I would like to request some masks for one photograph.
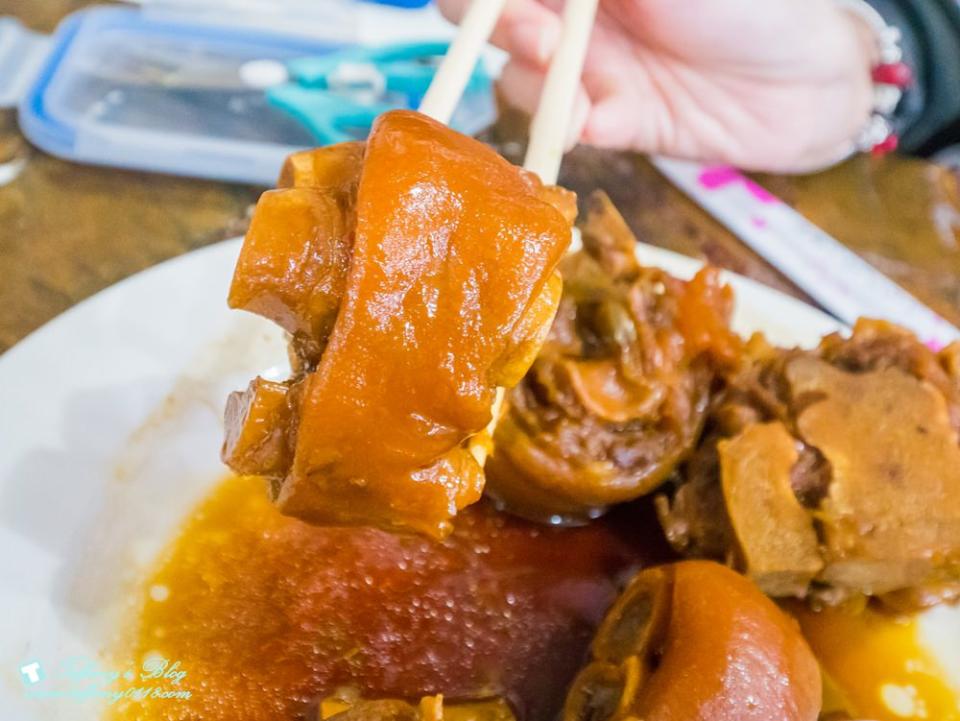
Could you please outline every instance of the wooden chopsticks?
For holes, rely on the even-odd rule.
[[[562,28],[557,49],[551,61],[538,107],[531,123],[530,139],[523,167],[537,174],[544,184],[555,184],[564,152],[564,145],[597,8],[598,0],[566,0],[562,18]],[[473,0],[448,51],[422,101],[419,111],[447,125],[479,58],[505,5],[506,0]],[[483,467],[492,448],[493,434],[503,410],[506,389],[500,387],[491,409],[492,420],[484,431],[471,439],[469,448],[476,461]]]
[[[565,142],[596,13],[598,0],[567,0],[562,14],[562,27],[557,49],[551,61],[540,100],[531,124],[529,144],[524,162],[524,168],[538,174],[544,184],[555,184],[565,149]]]
[[[449,124],[452,115],[463,94],[471,75],[504,7],[506,0],[473,0],[450,47],[421,102],[419,111],[444,124]]]
[[[555,184],[564,152],[564,145],[597,8],[598,0],[566,0],[562,18],[562,29],[557,49],[551,61],[538,107],[531,124],[530,137],[524,168],[536,173],[545,184]],[[421,103],[420,111],[447,125],[466,87],[468,80],[507,0],[473,0],[450,47]]]

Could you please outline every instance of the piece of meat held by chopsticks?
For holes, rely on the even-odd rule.
[[[509,164],[489,148],[419,114],[399,110],[380,117],[361,156],[355,143],[294,157],[283,173],[294,188],[268,192],[259,204],[239,260],[230,295],[230,306],[252,310],[277,322],[290,332],[298,377],[284,385],[259,379],[229,400],[224,458],[238,472],[271,477],[276,500],[282,511],[321,523],[355,523],[407,527],[442,536],[458,510],[480,498],[484,472],[465,443],[489,424],[496,387],[517,384],[532,361],[555,315],[561,284],[555,268],[570,239],[570,221],[548,200],[573,205],[566,193],[546,192],[535,176]]]
[[[321,524],[360,524],[412,529],[438,537],[448,534],[457,511],[479,499],[484,483],[484,468],[504,391],[521,380],[546,336],[560,300],[562,282],[555,268],[568,246],[575,207],[572,193],[543,186],[555,182],[565,135],[598,0],[570,0],[565,8],[561,36],[533,125],[525,170],[514,167],[489,148],[445,126],[503,6],[503,0],[474,1],[418,112],[392,111],[378,118],[363,150],[355,143],[292,157],[280,178],[291,189],[266,194],[259,205],[239,259],[229,303],[275,320],[290,332],[294,378],[283,384],[256,378],[245,393],[233,393],[228,402],[223,458],[235,471],[269,477],[277,505],[285,512]]]

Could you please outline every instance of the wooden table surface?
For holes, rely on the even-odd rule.
[[[0,111],[0,179],[0,253],[0,352],[67,308],[109,285],[168,258],[243,233],[259,188],[83,166],[58,160],[30,147],[19,133],[13,111]],[[960,193],[955,175],[934,165],[905,158],[874,159],[861,157],[821,174],[804,177],[762,177],[761,182],[945,316],[960,324]],[[567,158],[560,181],[583,195],[598,187],[608,191],[642,240],[698,257],[802,297],[792,285],[662,179],[645,160],[637,156],[580,148]],[[90,2],[86,0],[0,0],[0,15],[14,15],[33,28],[49,32],[63,15]]]

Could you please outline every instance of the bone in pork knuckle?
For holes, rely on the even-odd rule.
[[[717,367],[737,357],[740,341],[727,327],[733,301],[729,288],[721,284],[716,269],[706,269],[690,281],[680,280],[657,268],[641,267],[635,255],[637,241],[606,195],[597,192],[589,198],[582,233],[584,249],[561,262],[565,294],[545,345],[524,380],[507,395],[507,408],[497,427],[493,455],[487,465],[487,491],[512,512],[538,520],[586,521],[612,505],[645,495],[661,484],[694,448],[704,421]]]
[[[647,569],[636,576],[606,616],[594,640],[590,663],[581,671],[568,693],[563,721],[773,721],[815,721],[821,708],[821,679],[816,660],[800,633],[799,626],[748,580],[719,564],[702,561],[686,561]]]

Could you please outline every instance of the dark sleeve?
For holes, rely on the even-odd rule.
[[[927,155],[960,142],[960,2],[956,0],[868,0],[884,17],[888,23],[900,29],[905,61],[915,73],[915,84],[904,95],[893,118],[893,124],[901,139],[901,147],[905,152]]]

